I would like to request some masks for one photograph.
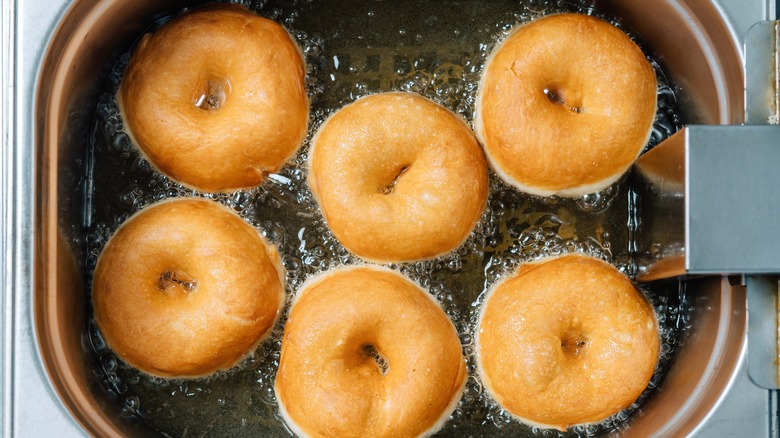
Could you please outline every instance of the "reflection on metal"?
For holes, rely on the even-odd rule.
[[[746,123],[754,126],[689,126],[643,156],[636,163],[639,197],[639,218],[637,232],[637,280],[646,281],[683,275],[780,272],[780,196],[780,170],[780,127],[760,126],[780,118],[780,54],[779,21],[764,21],[753,26],[748,34],[746,44]]]
[[[636,163],[639,192],[639,222],[637,230],[637,280],[646,281],[683,275],[780,273],[780,172],[780,128],[772,126],[689,126],[641,157]]]
[[[765,21],[756,24],[750,30],[747,36],[746,47],[746,115],[745,119],[747,124],[780,124],[780,21]]]
[[[12,255],[19,265],[36,265],[36,278],[31,275],[32,268],[18,273],[17,290],[6,290],[18,297],[7,335],[22,340],[14,345],[14,373],[4,410],[15,413],[14,423],[7,422],[8,437],[37,431],[40,435],[80,436],[56,409],[47,409],[56,397],[86,433],[99,436],[143,435],[143,431],[133,429],[96,393],[83,372],[70,365],[84,359],[82,350],[68,347],[81,331],[67,310],[83,306],[84,295],[63,286],[65,271],[61,270],[63,239],[57,227],[79,226],[60,205],[81,206],[77,193],[58,193],[57,184],[83,143],[63,142],[60,134],[67,131],[67,115],[82,102],[102,76],[98,73],[114,49],[136,36],[148,18],[186,3],[180,0],[150,1],[126,0],[52,0],[45,2],[3,0],[3,5],[14,4],[21,8],[17,39],[8,38],[2,47],[20,47],[14,52],[19,90],[11,112],[21,115],[19,141],[15,148],[27,173],[19,177],[20,184],[9,185],[12,194],[0,193],[5,205],[11,205],[10,198],[26,208],[8,214],[14,224],[22,224],[8,233],[21,249]],[[665,66],[686,93],[681,103],[689,122],[731,124],[743,122],[743,69],[738,40],[747,24],[766,18],[763,1],[659,0],[649,3],[626,0],[604,0],[600,6],[624,18],[643,38],[651,49],[664,56]],[[702,428],[734,380],[744,356],[745,288],[732,286],[722,277],[710,277],[686,282],[694,311],[684,344],[656,394],[644,407],[624,434],[636,436],[687,436]],[[755,425],[736,422],[744,436],[757,436]],[[72,5],[56,28],[52,26],[55,15],[67,4]],[[730,422],[717,423],[721,435]],[[32,204],[37,217],[33,231],[33,222]],[[659,222],[670,213],[660,212]]]
[[[647,281],[678,276],[686,273],[685,262],[685,225],[684,221],[685,157],[687,128],[672,136],[642,156],[636,163],[638,206],[638,226],[636,232],[637,252],[636,256],[637,270],[636,278],[641,281]]]
[[[748,363],[750,379],[757,385],[767,389],[776,389],[780,388],[777,363],[777,334],[778,302],[777,298],[778,286],[778,275],[756,275],[746,277],[747,294],[749,315],[748,322]]]

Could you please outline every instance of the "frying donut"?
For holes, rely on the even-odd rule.
[[[365,97],[341,109],[326,121],[314,138],[310,155],[309,184],[333,233],[348,250],[365,259],[378,262],[402,262],[433,258],[453,250],[463,242],[476,224],[486,204],[488,183],[487,166],[481,149],[466,123],[448,110],[418,95],[407,93],[385,93]]]
[[[627,277],[606,262],[584,255],[566,255],[525,265],[513,276],[495,286],[486,299],[479,318],[477,337],[477,361],[482,380],[487,390],[502,407],[521,420],[532,425],[563,430],[572,425],[598,422],[630,406],[646,388],[653,374],[658,358],[660,344],[657,323],[653,308]]]
[[[608,23],[588,15],[574,14],[559,14],[545,17],[520,27],[493,51],[483,71],[476,104],[475,131],[485,149],[488,160],[502,178],[522,191],[535,195],[575,197],[601,190],[612,184],[630,167],[649,139],[655,115],[657,94],[655,72],[640,49],[625,33]]]
[[[465,362],[457,333],[452,323],[430,295],[401,275],[384,268],[363,266],[339,269],[315,277],[302,287],[291,310],[285,329],[276,384],[276,392],[283,418],[297,435],[313,437],[412,437],[432,434],[442,426],[460,399],[466,380]]]
[[[167,23],[155,33],[145,35],[136,49],[128,66],[118,94],[118,100],[123,120],[134,141],[158,169],[175,180],[202,191],[216,192],[258,186],[267,174],[278,170],[300,146],[306,132],[308,120],[308,100],[304,83],[305,73],[303,58],[296,44],[280,25],[235,5],[219,5],[185,14]]]
[[[265,241],[256,230],[225,208],[211,201],[187,199],[163,202],[145,209],[133,216],[113,235],[100,255],[94,272],[92,298],[95,320],[107,343],[122,360],[148,374],[167,377],[198,377],[231,367],[270,333],[282,305],[284,293],[284,273],[277,250]]]

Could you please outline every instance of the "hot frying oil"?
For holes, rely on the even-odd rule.
[[[517,25],[550,13],[569,11],[598,15],[630,32],[619,19],[596,12],[588,2],[494,0],[490,2],[447,0],[434,1],[296,0],[242,1],[237,2],[283,24],[298,42],[307,61],[307,87],[312,105],[308,138],[292,161],[258,188],[217,195],[199,193],[176,184],[155,170],[138,152],[125,131],[114,97],[131,54],[119,54],[96,108],[94,136],[90,148],[94,164],[89,176],[88,216],[87,267],[93,268],[101,249],[120,224],[141,208],[165,198],[198,196],[213,199],[233,209],[279,248],[287,274],[287,306],[272,335],[237,367],[197,381],[148,377],[124,364],[111,353],[92,321],[85,336],[95,357],[94,378],[128,421],[143,423],[166,436],[291,436],[280,417],[273,387],[280,351],[283,326],[292,298],[305,279],[337,266],[361,263],[343,248],[330,232],[306,184],[308,141],[323,121],[337,109],[367,94],[390,90],[415,92],[440,103],[471,123],[480,73],[491,50]],[[644,288],[658,315],[662,341],[660,361],[649,387],[635,404],[598,425],[579,426],[564,434],[551,430],[538,430],[518,422],[493,402],[481,386],[476,369],[474,336],[479,308],[487,290],[523,262],[544,256],[579,251],[608,260],[630,275],[634,272],[631,254],[632,199],[630,181],[626,178],[604,191],[576,199],[538,198],[520,193],[491,174],[488,205],[473,233],[460,248],[435,260],[390,266],[417,281],[434,296],[459,331],[469,375],[464,396],[438,436],[592,436],[610,433],[620,428],[657,386],[691,319],[684,286],[673,281]],[[681,125],[674,85],[651,57],[658,79],[658,110],[649,148],[675,132]]]

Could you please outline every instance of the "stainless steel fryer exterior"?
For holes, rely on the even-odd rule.
[[[106,436],[128,431],[129,424],[117,424],[117,415],[97,400],[87,386],[81,352],[78,320],[84,309],[83,279],[71,258],[66,236],[68,227],[78,216],[73,194],[59,190],[72,184],[72,166],[83,145],[68,141],[70,131],[82,129],[77,112],[72,111],[96,92],[98,84],[84,80],[103,67],[108,51],[119,42],[134,36],[156,11],[177,9],[182,1],[147,2],[86,0],[73,3],[52,32],[57,9],[66,7],[65,2],[3,5],[19,17],[13,55],[19,62],[9,69],[18,83],[9,116],[2,119],[6,130],[14,133],[13,141],[3,147],[3,165],[9,167],[4,174],[3,231],[11,237],[3,248],[4,282],[3,432],[9,436],[79,435],[79,430],[64,415],[41,421],[45,408],[60,404],[89,434]],[[751,23],[768,18],[775,10],[769,3],[748,8],[739,1],[712,3],[704,0],[643,2],[607,0],[599,3],[627,19],[664,58],[673,75],[690,91],[688,105],[693,122],[731,124],[742,122],[742,54],[739,42]],[[689,434],[701,426],[732,382],[744,358],[745,310],[744,290],[719,277],[689,281],[690,295],[696,297],[694,327],[660,391],[627,430],[625,435]],[[724,21],[722,8],[739,13]]]

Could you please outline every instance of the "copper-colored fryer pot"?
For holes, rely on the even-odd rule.
[[[35,329],[41,357],[51,384],[72,417],[90,434],[98,436],[146,435],[151,433],[120,417],[117,406],[108,399],[91,374],[85,341],[87,303],[85,269],[76,261],[85,244],[80,225],[84,201],[80,186],[84,172],[89,125],[109,58],[118,48],[125,47],[157,18],[186,6],[178,0],[76,0],[54,32],[41,67],[36,100],[36,156],[34,304]],[[682,108],[689,124],[739,124],[743,118],[743,71],[737,40],[713,4],[704,0],[656,0],[648,3],[626,0],[603,0],[597,6],[621,17],[642,35],[686,93]],[[659,390],[636,415],[625,432],[626,436],[683,435],[696,429],[717,404],[731,382],[744,351],[746,308],[744,288],[731,286],[725,278],[713,277],[687,281],[688,294],[693,302],[692,328],[688,330],[676,359],[671,364]]]

